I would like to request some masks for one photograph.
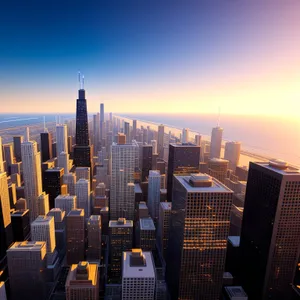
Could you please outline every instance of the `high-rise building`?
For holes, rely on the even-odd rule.
[[[299,256],[300,224],[299,213],[300,215],[300,173],[298,169],[289,166],[286,162],[279,160],[271,160],[270,162],[254,163],[250,163],[246,192],[241,235],[240,247],[241,259],[240,264],[242,272],[240,275],[242,283],[250,299],[275,299],[273,300],[285,299],[293,280]]]
[[[24,141],[21,145],[21,149],[23,169],[23,174],[25,190],[25,197],[28,205],[30,216],[30,220],[32,221],[37,218],[38,214],[38,198],[42,193],[42,187],[41,164],[41,160],[40,153],[37,149],[37,143],[34,141],[29,141],[29,130],[27,127],[25,136]]]
[[[41,148],[41,152],[42,162],[46,162],[47,161],[53,157],[52,148],[52,134],[48,132],[44,132],[40,134]]]
[[[157,221],[159,213],[160,194],[161,184],[161,176],[159,171],[155,170],[150,170],[148,180],[148,204],[150,216],[152,217],[155,222]]]
[[[130,126],[129,122],[124,122],[124,134],[126,135],[126,139],[129,143],[130,141]]]
[[[89,181],[89,182],[91,181],[90,176],[90,168],[88,167],[77,167],[75,171],[76,175],[76,179],[77,181],[81,179],[85,179]]]
[[[10,206],[9,194],[8,190],[7,177],[6,173],[2,172],[4,173],[0,173],[0,263],[6,254],[6,251],[13,241],[12,227],[11,223]]]
[[[97,260],[95,261],[100,261],[101,259],[101,216],[99,215],[91,215],[88,220],[87,225],[88,246],[87,253],[87,260],[90,261]]]
[[[130,250],[132,248],[133,238],[133,221],[124,219],[125,218],[120,218],[114,221],[109,221],[110,251],[111,251],[110,255],[111,261],[111,271],[112,277],[119,277],[121,274],[121,264],[122,252]]]
[[[5,283],[6,282],[0,282],[0,299],[3,300],[7,300],[6,294]]]
[[[46,252],[49,253],[53,253],[56,247],[55,234],[54,217],[52,216],[38,216],[31,224],[31,240],[34,241],[45,241],[46,243]]]
[[[183,128],[182,133],[182,143],[188,143],[189,141],[189,129],[187,128]]]
[[[60,152],[62,153],[58,154],[57,159],[57,166],[64,169],[64,174],[68,174],[69,172],[69,156],[70,156],[69,154],[65,152]]]
[[[86,261],[81,261],[76,264],[72,264],[67,277],[65,286],[66,292],[66,300],[79,300],[84,299],[95,300],[99,300],[99,281],[98,268],[98,264],[92,264]]]
[[[23,136],[14,136],[13,139],[14,157],[15,155],[16,162],[20,162],[22,160],[21,155],[21,145],[23,142]],[[0,171],[1,173],[1,168]]]
[[[120,217],[124,217],[133,220],[134,218],[135,201],[134,186],[134,175],[135,171],[138,166],[138,162],[139,148],[138,143],[134,141],[130,144],[119,144],[113,143],[111,148],[112,154],[111,186],[110,197],[110,211],[111,219],[114,220],[118,219]]]
[[[122,261],[122,300],[128,300],[137,299],[150,300],[155,299],[155,292],[156,274],[155,267],[153,259],[151,252],[145,252],[140,249],[133,249],[130,251],[123,252]]]
[[[48,195],[49,193],[49,208],[51,209],[55,207],[54,202],[56,197],[60,195],[61,193],[61,188],[63,184],[63,182],[64,168],[58,167],[50,169],[49,169],[44,172],[43,177],[43,186],[44,190]]]
[[[55,208],[59,208],[63,211],[65,211],[66,215],[72,210],[77,208],[77,199],[75,195],[71,195],[67,194],[68,195],[60,195],[55,198]]]
[[[57,156],[61,153],[63,152],[68,153],[68,140],[67,125],[65,124],[58,124],[60,125],[56,125],[56,150]]]
[[[168,244],[166,260],[167,264],[166,273],[166,277],[172,299],[201,299],[206,300],[219,299],[221,293],[225,263],[227,241],[230,223],[230,212],[232,201],[233,192],[220,182],[205,174],[193,174],[189,176],[174,176],[172,211],[170,222],[170,232]]]
[[[229,161],[224,159],[218,158],[213,158],[208,160],[208,174],[213,177],[222,182],[223,183],[225,183],[225,178],[227,177],[227,173],[229,162]]]
[[[159,247],[164,258],[166,259],[166,252],[169,238],[170,220],[172,206],[172,202],[161,202],[159,208],[159,215],[158,232],[157,236],[158,240],[158,247]]]
[[[218,126],[212,129],[211,137],[210,154],[210,158],[220,158],[221,153],[222,137],[223,132],[223,128],[222,128]]]
[[[74,194],[75,196],[75,189],[76,179],[76,175],[74,173],[70,173],[68,174],[64,174],[63,177],[63,184],[67,185],[67,189],[69,194],[73,196]]]
[[[27,209],[25,210],[15,210],[11,215],[11,219],[13,234],[14,241],[24,241],[29,239],[30,235],[30,229],[29,210]]]
[[[100,106],[100,142],[102,147],[104,146],[103,141],[104,139],[105,141],[104,126],[104,103],[101,103]]]
[[[133,120],[133,125],[132,136],[132,140],[136,140],[137,134],[137,120]]]
[[[157,148],[158,154],[160,159],[163,159],[164,153],[164,124],[163,126],[162,124],[158,126],[158,131]]]
[[[49,211],[49,195],[44,192],[38,197],[38,209],[39,215],[47,215],[47,214]]]
[[[224,158],[229,161],[229,169],[235,171],[239,163],[241,147],[241,143],[239,142],[226,142],[225,145],[225,149]]]
[[[59,208],[53,208],[48,212],[47,216],[50,216],[54,218],[55,234],[55,238],[56,250],[61,254],[65,255],[66,243],[66,234],[65,215],[66,217],[65,211],[63,211]]]
[[[76,119],[76,144],[74,147],[74,165],[77,167],[91,167],[92,150],[89,144],[88,118],[87,115],[87,102],[85,98],[85,91],[83,88],[79,90],[79,96],[77,100]]]
[[[79,209],[83,209],[84,211],[85,218],[89,218],[90,214],[91,216],[91,211],[90,192],[90,184],[88,180],[84,179],[79,179],[76,184],[75,187],[75,191],[77,199],[77,206]]]
[[[74,263],[77,263],[84,260],[85,248],[85,224],[84,209],[75,209],[70,211],[66,218],[66,225],[67,233],[66,231],[67,240],[66,238],[67,244],[67,263],[70,265]]]
[[[151,251],[155,250],[156,238],[156,229],[153,221],[152,218],[148,217],[149,218],[141,218],[139,221],[139,239],[138,243],[140,248],[145,251]]]
[[[10,173],[10,168],[13,163],[14,163],[14,159],[13,146],[12,144],[5,144],[3,145],[4,155],[5,159],[7,168],[9,171],[9,175]]]
[[[3,151],[2,142],[2,138],[0,135],[0,173],[1,173],[5,171],[4,168],[4,164]]]
[[[7,251],[7,257],[9,276],[11,295],[12,300],[28,299],[33,300],[46,300],[46,294],[45,272],[46,266],[46,242],[36,241],[28,242],[24,241],[14,243]]]
[[[157,141],[155,140],[151,140],[152,150],[152,154],[155,155],[157,154]]]
[[[182,144],[169,144],[169,155],[168,166],[167,183],[168,201],[172,203],[173,180],[173,175],[188,175],[192,173],[198,173],[199,171],[200,147],[190,143]]]
[[[147,181],[148,175],[149,177],[149,172],[152,168],[152,145],[141,145],[140,148],[140,160],[141,178],[142,182]]]

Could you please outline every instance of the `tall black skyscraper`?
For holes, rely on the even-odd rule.
[[[21,144],[23,141],[23,136],[14,136],[13,139],[14,154],[16,161],[16,162],[20,162],[22,160],[21,157]]]
[[[246,192],[240,244],[240,254],[241,282],[249,296],[249,299],[261,300],[270,299],[275,300],[290,299],[288,295],[291,289],[291,285],[293,281],[299,257],[300,243],[300,170],[288,166],[284,161],[273,160],[269,162],[257,163],[250,163]]]
[[[101,103],[100,106],[100,142],[102,146],[103,143],[103,139],[105,138],[104,135],[104,103]]]
[[[42,162],[44,162],[52,158],[52,137],[51,133],[45,132],[44,132],[40,134],[41,142],[41,148]]]
[[[77,167],[91,167],[91,147],[89,144],[88,118],[87,113],[87,102],[85,98],[85,91],[82,87],[79,91],[79,98],[77,99],[76,120],[76,144],[74,147],[74,165]]]
[[[192,173],[199,173],[200,153],[200,147],[190,143],[183,143],[181,144],[170,144],[169,147],[168,171],[167,178],[167,182],[168,202],[172,202],[173,179],[173,175],[189,175]]]
[[[142,179],[141,177],[142,182],[146,181],[149,175],[149,172],[152,168],[152,145],[143,145],[141,146],[140,147],[140,164]]]

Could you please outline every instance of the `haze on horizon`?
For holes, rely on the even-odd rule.
[[[265,0],[237,1],[233,0],[193,1],[166,0],[162,1],[75,1],[71,4],[66,1],[36,1],[7,1],[2,4],[0,23],[1,41],[0,70],[1,106],[0,113],[63,112],[74,112],[77,95],[77,72],[80,68],[85,77],[89,113],[99,111],[99,103],[104,101],[107,111],[126,113],[215,113],[220,105],[224,114],[243,114],[294,117],[298,114],[300,93],[300,20],[299,16],[300,2],[295,0]]]

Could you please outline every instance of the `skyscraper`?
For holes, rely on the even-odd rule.
[[[157,233],[158,240],[158,245],[164,258],[166,259],[166,252],[169,238],[170,220],[172,206],[172,202],[161,202],[159,208],[159,213],[158,234]]]
[[[52,151],[52,134],[48,132],[44,132],[40,134],[41,146],[41,148],[42,162],[46,162],[47,160],[51,159],[53,154]]]
[[[188,175],[192,173],[198,173],[199,171],[200,147],[190,143],[184,144],[169,144],[169,155],[168,166],[167,183],[168,201],[172,203],[173,179],[173,175]]]
[[[161,176],[159,171],[155,170],[150,170],[148,180],[148,206],[150,215],[153,219],[156,222],[158,218],[159,214],[160,194],[161,182]]]
[[[250,163],[246,192],[240,246],[241,259],[240,264],[242,272],[241,277],[242,283],[250,299],[286,299],[295,274],[296,266],[298,262],[300,233],[300,221],[299,217],[300,211],[300,174],[299,170],[289,166],[286,162],[278,160],[271,160],[270,162],[256,163]]]
[[[151,252],[145,252],[140,249],[133,249],[130,251],[123,252],[122,261],[123,259],[122,278],[122,300],[129,300],[136,299],[151,300],[155,299],[155,293],[156,274],[155,267],[153,259]]]
[[[211,177],[212,176],[223,183],[225,183],[225,179],[227,175],[227,173],[229,162],[228,160],[217,158],[213,158],[208,160],[208,173]]]
[[[66,227],[67,231],[66,235],[67,247],[67,263],[70,265],[84,260],[85,248],[85,224],[84,209],[75,209],[70,211],[66,218]]]
[[[90,193],[90,184],[88,180],[84,179],[79,179],[76,184],[75,187],[75,191],[77,199],[77,207],[84,210],[84,214],[86,219],[90,217],[91,213]]]
[[[130,142],[130,126],[129,122],[124,122],[124,133],[126,136],[127,143],[128,142]]]
[[[183,128],[182,133],[182,143],[188,143],[189,141],[189,129],[187,128]]]
[[[163,159],[164,155],[164,124],[163,126],[162,124],[158,126],[158,133],[157,148],[158,154],[160,159]]]
[[[73,264],[70,269],[67,277],[65,286],[66,290],[66,300],[75,300],[84,299],[95,300],[99,300],[99,285],[98,264],[92,264],[86,261],[81,261],[77,264]]]
[[[13,146],[12,144],[5,144],[3,145],[4,155],[5,158],[7,169],[10,176],[10,168],[13,163],[14,163]]]
[[[60,195],[55,198],[55,208],[60,208],[61,210],[66,212],[66,216],[72,210],[77,208],[77,199],[75,195],[71,195],[67,194],[69,195]]]
[[[100,148],[100,115],[98,112],[96,115],[93,115],[93,138],[94,152],[97,153]]]
[[[14,157],[15,155],[16,162],[20,162],[21,160],[21,145],[23,142],[23,136],[14,136],[13,139]]]
[[[28,299],[35,300],[46,300],[45,270],[46,266],[46,242],[36,241],[29,242],[25,241],[23,242],[15,242],[7,251],[7,256],[10,284],[10,288],[12,296],[12,300]]]
[[[75,189],[76,179],[76,175],[74,173],[70,173],[68,174],[64,174],[63,177],[63,184],[66,184],[67,186],[68,193],[71,195],[75,195]]]
[[[224,158],[229,161],[229,169],[235,171],[239,163],[241,147],[241,143],[239,142],[226,142],[225,147],[225,149]]]
[[[132,140],[136,140],[137,132],[137,120],[133,120],[133,125],[132,136]]]
[[[135,170],[138,165],[139,146],[134,140],[131,144],[119,144],[113,143],[112,148],[112,175],[111,180],[110,203],[110,212],[112,220],[116,220],[120,217],[125,217],[131,220],[135,219],[134,218],[135,201],[134,186],[134,174]]]
[[[142,182],[147,181],[148,175],[149,177],[149,172],[152,168],[152,145],[141,145],[140,148],[140,160],[141,178]]]
[[[104,131],[104,103],[101,103],[100,106],[100,142],[102,147],[104,146],[103,143],[104,138],[105,140]]]
[[[0,299],[3,300],[7,300],[5,286],[5,282],[0,282]]]
[[[85,98],[85,91],[82,87],[79,91],[79,96],[77,100],[76,119],[76,144],[74,147],[74,165],[77,167],[91,167],[91,155],[92,157],[91,148],[89,142],[88,120],[87,113],[87,102]]]
[[[100,262],[101,258],[101,216],[97,215],[91,215],[88,220],[87,225],[88,245],[87,253],[87,257],[88,261],[95,260]]]
[[[170,222],[170,234],[168,244],[166,260],[167,262],[166,277],[172,299],[191,299],[212,300],[219,299],[222,287],[225,264],[226,249],[230,223],[230,212],[232,201],[233,192],[220,182],[205,174],[195,174],[188,176],[182,176],[178,175],[174,177],[172,211]]]
[[[34,141],[29,141],[29,130],[27,127],[26,134],[24,141],[21,145],[21,149],[23,168],[23,172],[25,191],[25,196],[29,210],[30,216],[30,220],[32,221],[37,218],[38,214],[38,198],[42,193],[42,188],[41,165],[41,161],[40,152],[37,151],[37,143]]]
[[[60,124],[56,126],[56,150],[57,156],[62,152],[68,153],[68,142],[67,125],[65,124]]]
[[[218,126],[212,129],[211,137],[210,154],[210,158],[220,158],[221,153],[222,137],[223,132],[223,128],[222,128]]]
[[[60,152],[62,153],[58,154],[57,159],[57,166],[64,169],[64,174],[68,174],[69,172],[69,154],[66,152]]]

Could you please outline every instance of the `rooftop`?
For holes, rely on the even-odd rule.
[[[235,247],[239,247],[240,243],[240,236],[228,236],[228,241]]]
[[[50,223],[53,218],[53,216],[48,216],[40,215],[30,224],[32,225],[36,225],[44,223]]]
[[[210,161],[208,162],[221,163],[225,163],[223,164],[230,162],[228,160],[220,158],[213,158],[208,160]]]
[[[6,251],[29,251],[27,250],[35,251],[39,251],[44,247],[46,247],[46,242],[42,241],[23,241],[21,242],[16,242]]]
[[[211,186],[203,187],[194,187],[190,184],[189,179],[190,181],[191,176],[188,176],[174,175],[175,177],[182,185],[187,191],[189,193],[217,193],[215,192],[222,193],[233,193],[232,190],[231,190],[223,184],[214,178],[212,176],[212,184]],[[194,174],[192,175],[196,175],[198,174]],[[202,175],[204,174],[199,173]]]
[[[255,164],[259,165],[277,173],[283,175],[300,175],[300,170],[296,168],[291,166],[286,162],[282,160],[278,159],[273,159],[268,162],[255,162]]]
[[[125,219],[125,220],[124,224],[118,222],[118,220],[113,220],[109,221],[109,227],[133,227],[133,221]]]
[[[74,209],[70,211],[67,216],[69,217],[70,216],[84,216],[84,210],[82,209]]]
[[[172,203],[170,202],[160,202],[161,207],[165,210],[171,210],[172,208]]]
[[[195,147],[199,148],[200,147],[192,143],[170,143],[170,145],[172,145],[174,147]]]
[[[73,264],[70,269],[68,275],[66,282],[66,286],[77,286],[77,287],[89,285],[92,286],[96,286],[97,282],[98,274],[98,264],[96,264],[85,262],[79,262],[79,264]],[[79,280],[76,277],[78,269],[79,269],[79,272],[83,270],[85,267],[85,270],[88,266],[88,270],[87,274],[88,278],[84,280],[81,276]]]
[[[146,202],[141,201],[139,204],[139,209],[148,209],[147,204],[146,206]]]
[[[152,218],[141,218],[140,221],[140,229],[143,230],[155,230],[155,226],[153,221]]]
[[[143,267],[143,265],[133,266],[130,263],[130,258],[132,254],[132,252],[126,251],[127,252],[123,252],[123,260],[122,277],[125,278],[155,278],[155,274],[154,265],[151,252],[145,252],[143,251],[142,253],[144,256],[146,263]]]
[[[30,211],[28,210],[30,209],[25,209],[27,210],[15,210],[11,215],[11,217],[23,216]]]
[[[226,286],[225,289],[227,293],[231,298],[234,297],[247,297],[247,295],[241,286]]]

